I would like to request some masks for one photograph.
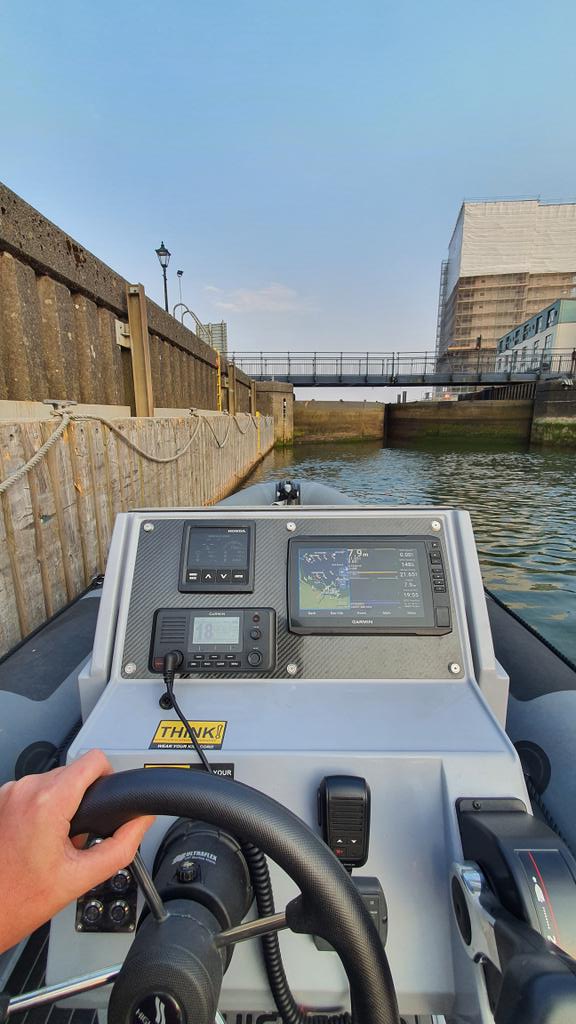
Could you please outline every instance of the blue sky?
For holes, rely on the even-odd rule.
[[[143,283],[151,296],[161,302],[161,276],[154,250],[163,238],[171,252],[171,302],[177,299],[176,269],[184,269],[183,296],[203,320],[228,320],[231,349],[420,350],[434,346],[439,269],[462,198],[535,195],[568,199],[575,195],[575,5],[571,2],[419,2],[391,4],[374,0],[173,0],[169,3],[98,0],[30,0],[26,3],[3,0],[0,38],[1,180],[126,277]]]

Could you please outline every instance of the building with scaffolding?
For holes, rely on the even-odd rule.
[[[436,348],[438,361],[457,357],[460,364],[476,358],[479,349],[495,350],[498,340],[507,332],[559,298],[576,296],[576,203],[546,203],[536,199],[525,200],[467,201],[463,203],[450,241],[447,260],[442,263],[437,328]]]

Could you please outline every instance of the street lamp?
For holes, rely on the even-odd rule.
[[[182,278],[184,271],[180,269],[180,270],[177,271],[178,282],[179,286],[179,298],[181,304],[182,302]]]
[[[162,268],[164,285],[164,297],[165,309],[168,313],[169,308],[168,303],[167,276],[167,269],[171,254],[165,246],[163,240],[160,247],[155,250]]]

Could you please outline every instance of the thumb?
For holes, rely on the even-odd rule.
[[[116,830],[115,834],[84,851],[79,851],[78,858],[78,865],[81,869],[81,874],[86,882],[86,890],[100,884],[121,868],[130,864],[136,853],[145,833],[155,820],[155,816],[143,816],[126,823]]]

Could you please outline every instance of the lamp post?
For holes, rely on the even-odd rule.
[[[168,303],[167,274],[167,269],[171,254],[165,246],[163,240],[161,246],[155,250],[162,268],[164,287],[164,299],[165,309],[168,313],[169,308]]]
[[[182,302],[182,278],[184,271],[182,270],[178,270],[177,273],[179,288],[179,298],[181,304]]]

